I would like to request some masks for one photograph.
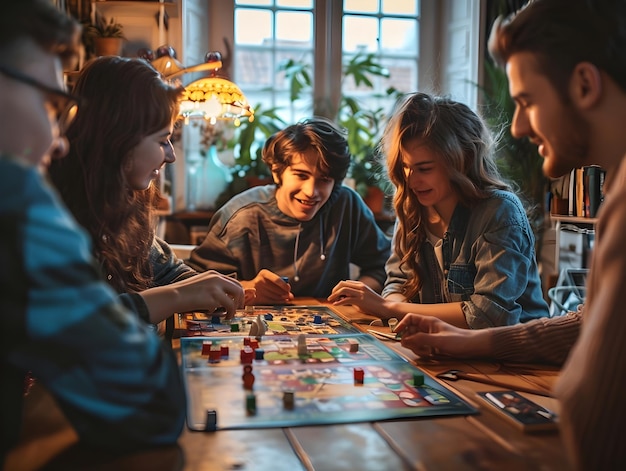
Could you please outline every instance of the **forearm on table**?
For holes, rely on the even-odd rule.
[[[409,313],[416,313],[422,315],[436,317],[455,326],[463,328],[469,328],[462,310],[460,302],[431,304],[424,304],[393,301],[386,297],[386,302],[387,310],[401,317]]]
[[[566,315],[557,317],[536,319],[525,323],[489,329],[494,331],[493,340],[493,358],[500,360],[518,362],[542,362],[560,366],[564,363],[579,335],[582,318],[582,312],[573,312]]]

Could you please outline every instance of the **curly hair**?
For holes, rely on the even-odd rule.
[[[494,139],[482,119],[467,106],[446,97],[433,96],[423,93],[404,95],[396,105],[385,128],[380,144],[381,152],[385,159],[390,179],[396,189],[393,202],[398,221],[395,250],[402,263],[415,273],[415,277],[408,279],[404,288],[407,299],[414,299],[422,285],[417,272],[419,248],[427,236],[423,223],[423,208],[409,186],[401,157],[407,153],[407,144],[415,139],[439,156],[446,169],[452,186],[458,195],[460,203],[471,207],[497,189],[511,190],[509,186],[501,177],[494,159]]]
[[[143,138],[170,125],[177,115],[181,88],[168,84],[152,66],[145,60],[108,56],[95,59],[85,65],[72,91],[82,99],[76,119],[68,129],[67,136],[70,142],[70,149],[66,158],[55,161],[50,168],[50,175],[66,204],[79,222],[92,235],[95,256],[99,259],[110,284],[119,292],[139,291],[151,286],[152,274],[148,260],[154,234],[153,211],[158,194],[158,186],[151,184],[147,190],[133,190],[127,185],[124,170],[132,156],[133,151]]]
[[[322,117],[312,117],[289,126],[266,139],[262,152],[262,159],[271,170],[279,176],[279,184],[283,172],[291,163],[293,157],[297,154],[303,154],[313,148],[316,152],[315,161],[307,163],[316,167],[323,175],[327,175],[335,180],[335,185],[341,184],[346,175],[351,162],[351,158],[345,133],[331,121]]]

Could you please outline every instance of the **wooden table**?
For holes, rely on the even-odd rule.
[[[460,380],[455,382],[444,381],[445,385],[481,411],[478,415],[439,418],[254,430],[228,430],[209,433],[184,430],[177,447],[137,452],[122,458],[88,455],[78,447],[71,448],[51,463],[46,469],[114,469],[118,471],[139,469],[199,471],[231,470],[262,471],[333,470],[367,471],[400,470],[564,470],[569,469],[558,433],[529,434],[521,432],[483,404],[476,396],[476,392],[501,388],[477,382]],[[452,369],[478,374],[482,377],[510,384],[510,389],[521,387],[550,390],[557,377],[557,370],[549,367],[455,360],[421,361],[397,342],[387,341],[387,345],[397,350],[433,377],[442,372]],[[359,327],[388,331],[387,327],[371,327],[366,323],[371,319],[360,314],[352,307],[333,308],[346,319],[363,322]],[[523,393],[529,398],[558,413],[558,401],[548,397]],[[315,299],[300,299],[297,304],[305,305],[320,304]]]
[[[447,386],[481,411],[479,415],[443,418],[299,427],[279,429],[221,431],[213,433],[194,432],[185,430],[179,442],[185,453],[185,471],[246,470],[290,471],[299,470],[424,470],[569,470],[558,433],[524,434],[483,405],[476,396],[476,392],[502,388],[465,380],[454,382],[444,381]],[[506,365],[498,363],[452,360],[420,362],[413,353],[390,340],[387,345],[398,351],[432,376],[451,369],[478,374],[511,385],[510,390],[520,386],[549,390],[556,379],[557,369],[532,365]],[[359,313],[352,307],[333,308],[345,318],[365,322],[357,325],[364,329],[374,328],[381,331],[390,331],[385,327],[370,327],[366,322],[371,319]],[[558,413],[558,401],[546,396],[523,394],[531,399]],[[297,304],[306,305],[319,304],[315,299],[299,299]]]

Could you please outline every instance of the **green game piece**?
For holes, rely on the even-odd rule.
[[[413,383],[415,387],[424,385],[424,375],[419,373],[415,373],[413,376]]]
[[[256,396],[251,393],[246,395],[246,411],[248,415],[256,415]]]
[[[231,326],[231,332],[239,332],[239,324],[237,323],[232,323]]]

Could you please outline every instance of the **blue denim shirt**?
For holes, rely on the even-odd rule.
[[[422,287],[418,298],[411,301],[420,303],[460,302],[467,322],[472,329],[514,324],[549,315],[548,306],[544,299],[535,254],[535,239],[523,207],[517,196],[509,192],[498,190],[471,208],[458,203],[443,241],[443,273],[436,260],[432,244],[426,239],[419,251],[418,260]],[[402,291],[404,283],[412,274],[407,267],[400,267],[400,259],[394,250],[386,265],[387,279],[383,292],[383,296]]]

